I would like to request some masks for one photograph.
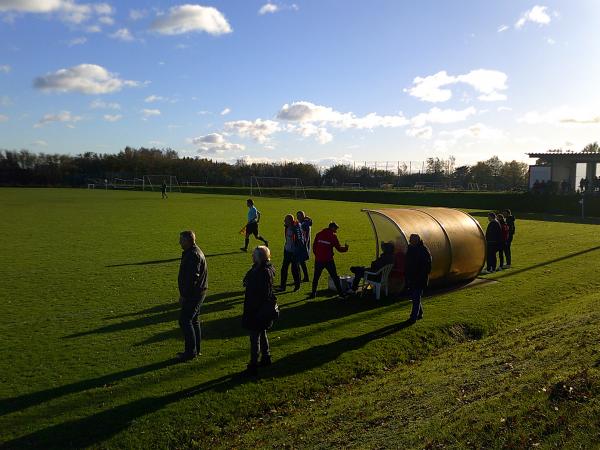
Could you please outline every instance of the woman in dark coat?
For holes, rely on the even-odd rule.
[[[247,375],[256,375],[258,366],[266,366],[271,364],[270,349],[266,331],[272,326],[273,317],[265,317],[265,311],[269,311],[275,302],[273,291],[274,276],[275,270],[270,261],[270,250],[265,246],[258,246],[253,253],[253,266],[244,277],[243,284],[245,288],[245,296],[242,320],[242,326],[249,330],[251,358],[246,370]],[[258,361],[259,353],[263,354],[260,361]]]

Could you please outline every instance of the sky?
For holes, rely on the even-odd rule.
[[[116,153],[126,146],[172,148],[181,155],[229,161],[304,161],[325,166],[341,162],[388,161],[421,161],[429,157],[455,157],[458,164],[470,164],[497,155],[503,160],[530,161],[525,153],[558,148],[576,150],[600,138],[600,40],[595,36],[600,20],[600,1],[594,0],[528,2],[515,0],[479,1],[322,0],[268,1],[239,0],[191,3],[161,0],[88,2],[77,0],[0,0],[0,149],[24,149],[46,153]]]

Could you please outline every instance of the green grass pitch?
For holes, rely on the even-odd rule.
[[[0,190],[0,337],[0,444],[7,448],[68,448],[72,447],[129,448],[287,448],[503,448],[593,448],[600,440],[600,277],[600,242],[598,224],[580,224],[561,217],[517,216],[517,233],[513,247],[514,269],[486,277],[498,282],[430,296],[424,301],[425,319],[410,327],[398,326],[410,315],[407,299],[351,299],[344,302],[324,293],[314,302],[304,301],[311,287],[278,295],[283,315],[269,334],[274,362],[257,380],[245,381],[234,375],[244,369],[249,356],[248,341],[240,322],[243,299],[241,281],[252,257],[239,251],[244,239],[238,233],[246,218],[245,196],[173,194],[163,202],[160,193],[57,189],[4,189]],[[340,225],[339,238],[350,245],[350,252],[336,256],[339,273],[348,273],[349,265],[370,263],[376,246],[368,219],[359,209],[376,205],[327,201],[256,198],[261,215],[261,233],[269,240],[275,266],[280,267],[283,243],[283,215],[302,209],[314,219],[313,235],[333,219]],[[177,323],[178,232],[194,229],[209,266],[209,295],[201,311],[203,339],[202,357],[185,364],[172,364],[172,358],[183,346]],[[325,275],[319,288],[326,289]]]

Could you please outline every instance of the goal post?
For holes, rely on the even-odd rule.
[[[167,184],[167,191],[170,192],[176,191],[181,192],[180,182],[179,184],[177,177],[173,175],[144,175],[143,180],[143,190],[149,189],[152,191],[160,191],[163,183]]]
[[[260,196],[289,197],[297,199],[306,199],[306,193],[301,178],[289,177],[269,177],[251,176],[250,183],[250,196]]]

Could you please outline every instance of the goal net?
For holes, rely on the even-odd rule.
[[[149,189],[152,191],[160,191],[163,183],[165,183],[167,187],[167,191],[170,192],[176,191],[181,192],[181,188],[179,183],[177,177],[173,175],[144,175],[144,190]]]
[[[360,183],[342,183],[342,188],[349,189],[361,189],[362,187]]]
[[[250,196],[263,196],[286,197],[298,199],[306,199],[306,193],[301,178],[271,177],[264,177],[252,176],[250,182]]]
[[[144,180],[140,178],[127,179],[117,178],[112,179],[112,189],[118,189],[133,190],[138,189],[143,190],[144,186]]]

